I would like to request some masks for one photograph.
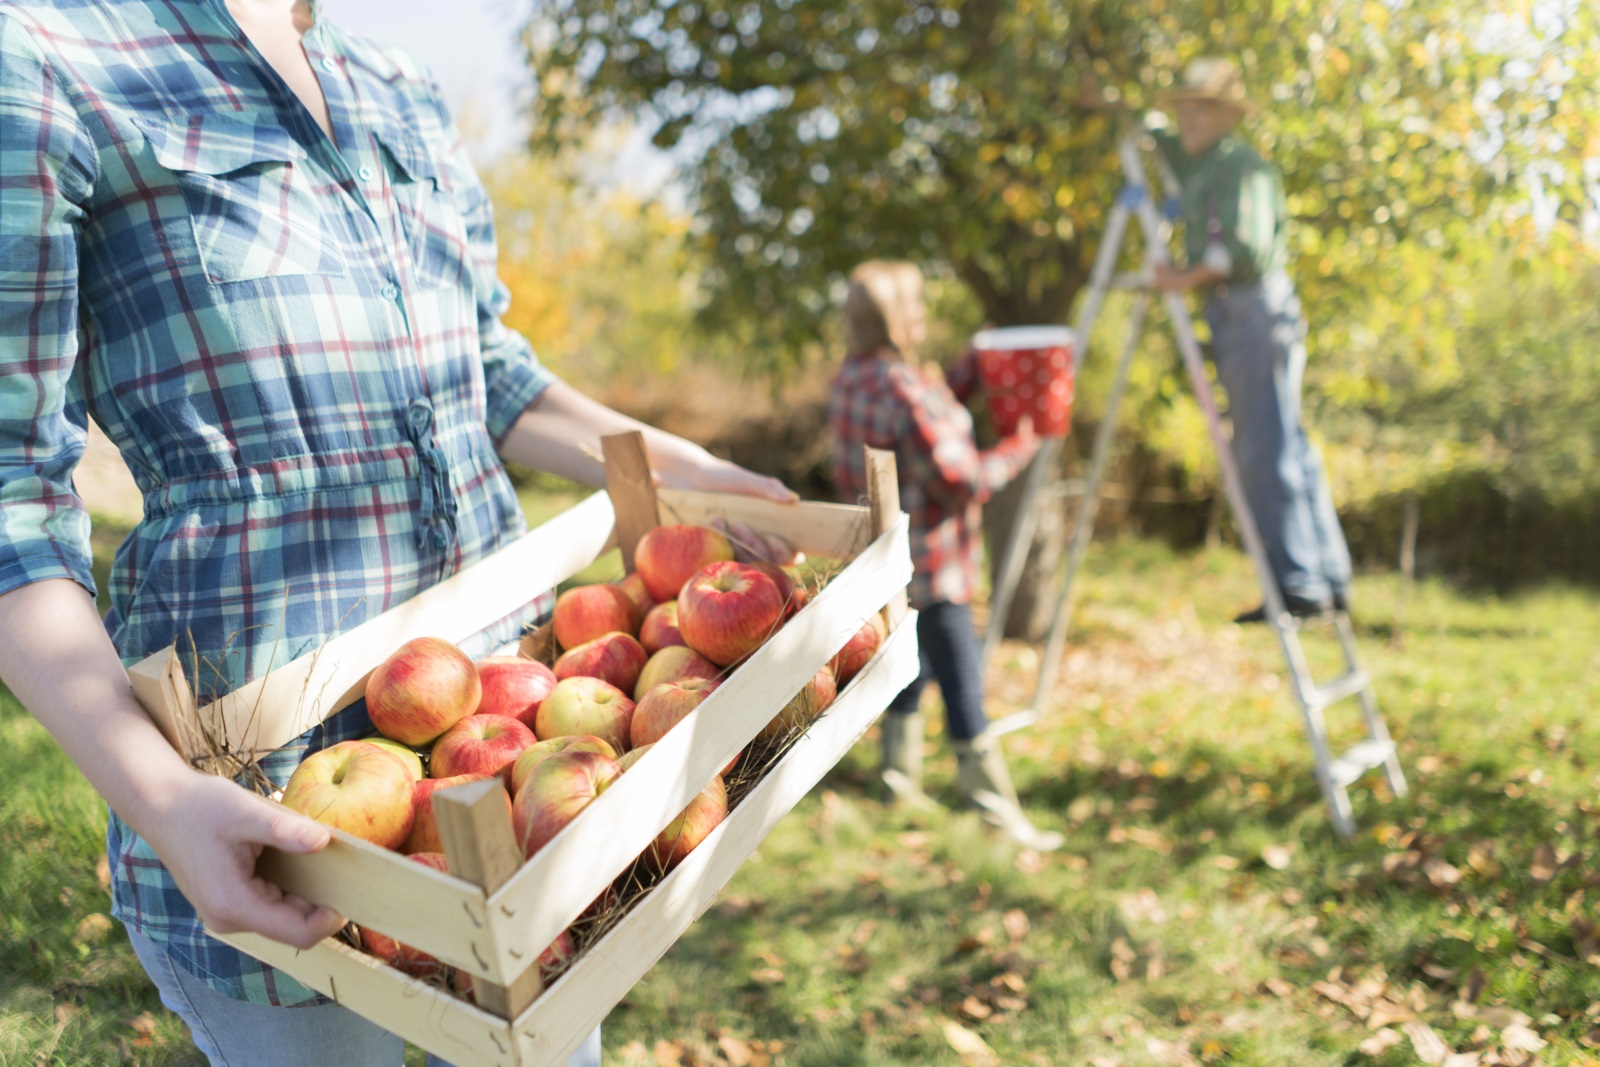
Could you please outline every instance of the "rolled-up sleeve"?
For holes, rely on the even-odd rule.
[[[74,371],[78,357],[78,233],[95,176],[93,142],[36,41],[22,24],[0,11],[0,594],[48,578],[70,578],[94,594],[88,517],[70,479],[87,441],[87,411]]]
[[[499,442],[524,412],[557,377],[542,365],[527,339],[501,321],[511,302],[510,290],[499,277],[497,244],[491,200],[473,164],[468,149],[441,102],[437,84],[432,85],[434,98],[453,143],[447,165],[458,211],[465,220],[486,386],[486,425],[492,440]]]

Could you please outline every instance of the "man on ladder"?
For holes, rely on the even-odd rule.
[[[1305,324],[1294,286],[1286,272],[1288,214],[1280,175],[1235,134],[1240,121],[1253,110],[1237,66],[1227,59],[1201,58],[1188,65],[1182,85],[1165,98],[1178,132],[1154,131],[1157,146],[1180,183],[1188,267],[1159,263],[1153,281],[1162,291],[1204,291],[1214,366],[1227,393],[1234,451],[1250,510],[1260,531],[1286,611],[1303,619],[1348,606],[1351,560],[1323,474],[1321,458],[1301,427],[1301,382],[1306,361]],[[1235,618],[1240,623],[1267,621],[1264,604]]]

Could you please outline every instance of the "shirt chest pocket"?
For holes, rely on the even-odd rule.
[[[224,114],[196,114],[135,120],[161,166],[172,172],[185,201],[199,257],[209,281],[217,283],[281,276],[344,274],[344,266],[336,245],[327,234],[304,150],[284,128],[270,121]]]
[[[469,279],[470,250],[465,223],[442,168],[424,142],[403,130],[381,127],[374,131],[388,170],[389,184],[417,283],[425,289],[460,286]]]

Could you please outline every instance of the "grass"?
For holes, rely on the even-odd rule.
[[[1095,549],[1054,703],[1041,726],[1006,739],[1020,789],[1038,820],[1068,833],[1068,848],[1048,857],[1017,850],[987,833],[971,814],[884,809],[872,797],[873,746],[863,743],[776,831],[718,899],[606,1022],[607,1065],[782,1063],[786,1067],[925,1065],[1365,1064],[1470,1063],[1593,1063],[1600,1036],[1599,876],[1595,875],[1595,706],[1600,703],[1600,603],[1591,593],[1556,586],[1497,599],[1466,595],[1439,581],[1407,588],[1390,575],[1364,576],[1356,587],[1364,651],[1411,779],[1411,796],[1395,800],[1377,778],[1356,793],[1359,839],[1344,843],[1330,832],[1271,634],[1223,621],[1252,598],[1247,563],[1233,552],[1182,554],[1131,540]],[[193,1064],[181,1026],[160,1008],[119,932],[103,924],[108,899],[96,876],[104,808],[36,724],[0,694],[0,1029],[0,1064]],[[992,716],[1027,704],[1038,662],[1032,648],[1007,644],[990,687]],[[928,753],[930,791],[948,801],[953,764],[934,715]],[[1340,740],[1355,735],[1353,702],[1331,712]]]

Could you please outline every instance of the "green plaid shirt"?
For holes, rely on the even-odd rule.
[[[91,592],[89,521],[71,481],[92,417],[121,450],[144,497],[144,516],[115,556],[106,624],[126,664],[181,640],[216,668],[198,680],[202,692],[231,690],[412,596],[523,532],[523,517],[495,443],[550,382],[525,340],[500,324],[510,297],[497,278],[491,206],[435,88],[409,60],[319,22],[303,41],[332,114],[332,141],[215,0],[0,0],[0,593],[46,578],[69,578]],[[283,1006],[317,1001],[313,991],[208,937],[151,848],[114,816],[108,834],[115,916],[165,947],[179,964],[228,996]],[[281,783],[306,753],[369,729],[359,704],[268,758],[263,768]],[[514,633],[522,619],[509,619],[483,636],[483,646]]]
[[[1280,175],[1249,146],[1230,134],[1197,158],[1186,155],[1173,132],[1154,131],[1155,141],[1181,185],[1187,265],[1209,265],[1239,285],[1252,282],[1286,266],[1288,213]]]

